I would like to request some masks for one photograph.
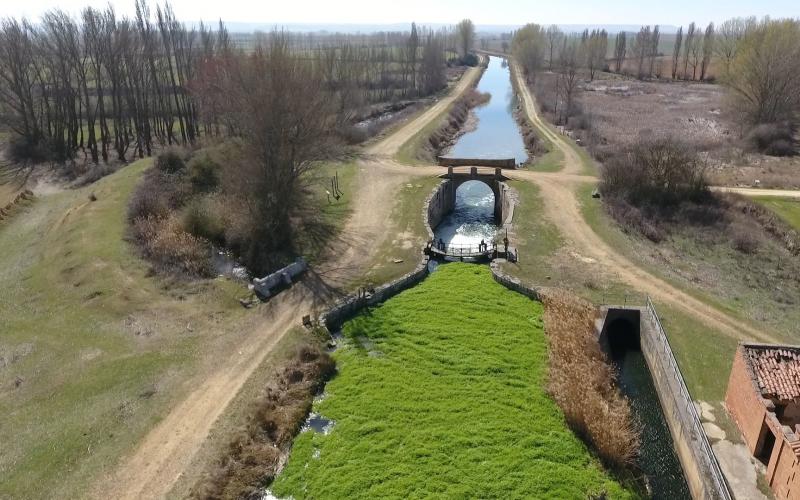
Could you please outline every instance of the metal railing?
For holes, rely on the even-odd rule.
[[[450,257],[462,257],[467,258],[484,256],[493,253],[497,248],[495,242],[489,242],[481,246],[482,245],[466,244],[450,244],[442,246],[438,246],[434,244],[431,247],[434,253]]]
[[[658,341],[665,357],[667,364],[671,366],[673,376],[677,384],[681,395],[687,403],[686,409],[689,414],[692,428],[690,430],[692,440],[700,443],[702,454],[708,457],[711,478],[715,486],[715,490],[719,492],[724,500],[732,500],[732,494],[717,459],[702,427],[700,417],[694,404],[668,340],[667,336],[651,298],[647,296],[646,302],[648,310],[653,318],[657,328]],[[676,400],[676,409],[678,403]]]

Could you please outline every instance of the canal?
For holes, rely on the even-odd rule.
[[[445,155],[449,157],[470,158],[514,158],[518,164],[527,161],[527,154],[522,136],[513,114],[516,99],[511,82],[511,74],[505,59],[490,56],[488,65],[476,87],[479,92],[491,94],[488,102],[474,110],[476,122],[475,128],[462,135]],[[489,186],[479,181],[468,181],[458,187],[454,209],[434,230],[436,242],[440,240],[449,248],[477,248],[482,241],[490,246],[496,237],[497,225],[494,215],[494,194]]]

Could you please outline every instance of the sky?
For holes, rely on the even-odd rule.
[[[542,24],[629,24],[633,25],[654,24],[681,26],[693,21],[703,25],[711,21],[718,23],[732,17],[743,16],[800,17],[800,0],[659,0],[647,2],[640,0],[607,0],[602,2],[587,0],[400,0],[389,1],[367,0],[226,0],[171,0],[178,19],[189,22],[222,20],[228,22],[262,23],[276,25],[299,23],[332,24],[354,23],[359,24],[422,23],[454,23],[463,18],[470,18],[478,25],[518,25],[530,22]],[[101,9],[107,4],[107,0],[0,0],[0,17],[25,17],[36,19],[45,11],[57,7],[75,15],[88,4]],[[134,0],[109,0],[120,14],[133,14]]]

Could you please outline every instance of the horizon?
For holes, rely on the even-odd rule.
[[[517,5],[511,0],[499,0],[489,8],[483,3],[476,0],[427,2],[422,0],[410,0],[395,12],[364,0],[343,0],[334,4],[321,0],[309,0],[299,3],[264,6],[253,6],[242,0],[229,0],[223,9],[216,4],[196,4],[189,0],[173,0],[171,4],[178,19],[189,24],[223,22],[230,26],[256,26],[260,29],[302,27],[362,27],[376,31],[385,26],[410,26],[411,22],[426,26],[441,26],[452,25],[465,18],[472,19],[478,29],[491,32],[511,29],[530,23],[550,25],[590,27],[621,26],[636,28],[646,25],[657,25],[676,29],[693,21],[702,26],[712,21],[716,24],[734,17],[800,18],[800,3],[787,0],[766,0],[755,5],[745,0],[694,2],[679,0],[669,5],[665,4],[643,6],[631,0],[625,0],[599,8],[589,0],[572,0],[558,5],[542,4]],[[35,22],[47,11],[58,9],[76,16],[91,3],[86,0],[63,0],[57,4],[51,0],[32,0],[0,7],[0,17],[26,18]],[[132,16],[135,12],[135,0],[112,0],[108,3],[121,15]],[[150,2],[150,8],[155,9],[156,2]],[[305,29],[312,32],[320,29]]]

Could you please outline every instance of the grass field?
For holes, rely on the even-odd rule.
[[[207,351],[228,330],[220,323],[244,314],[236,299],[242,292],[240,286],[221,280],[192,285],[171,284],[148,277],[148,269],[123,239],[127,198],[150,160],[131,165],[89,187],[39,198],[0,229],[0,350],[5,362],[0,367],[0,443],[0,498],[45,498],[56,492],[65,498],[81,496],[96,474],[112,466],[120,454],[130,449],[158,418],[175,395],[186,389],[180,385],[197,365],[201,342]],[[95,203],[88,200],[90,191],[97,195]]]
[[[777,214],[782,219],[798,231],[800,231],[800,200],[795,199],[768,197],[760,197],[755,199]]]
[[[582,442],[566,427],[563,415],[545,391],[547,367],[547,344],[541,319],[542,306],[495,283],[486,266],[454,263],[442,266],[424,282],[345,324],[346,345],[336,355],[338,374],[327,386],[327,395],[315,409],[336,422],[330,434],[302,433],[296,440],[287,468],[273,485],[274,494],[296,498],[585,498],[591,493],[607,492],[611,498],[628,498],[634,495],[607,474]]]

